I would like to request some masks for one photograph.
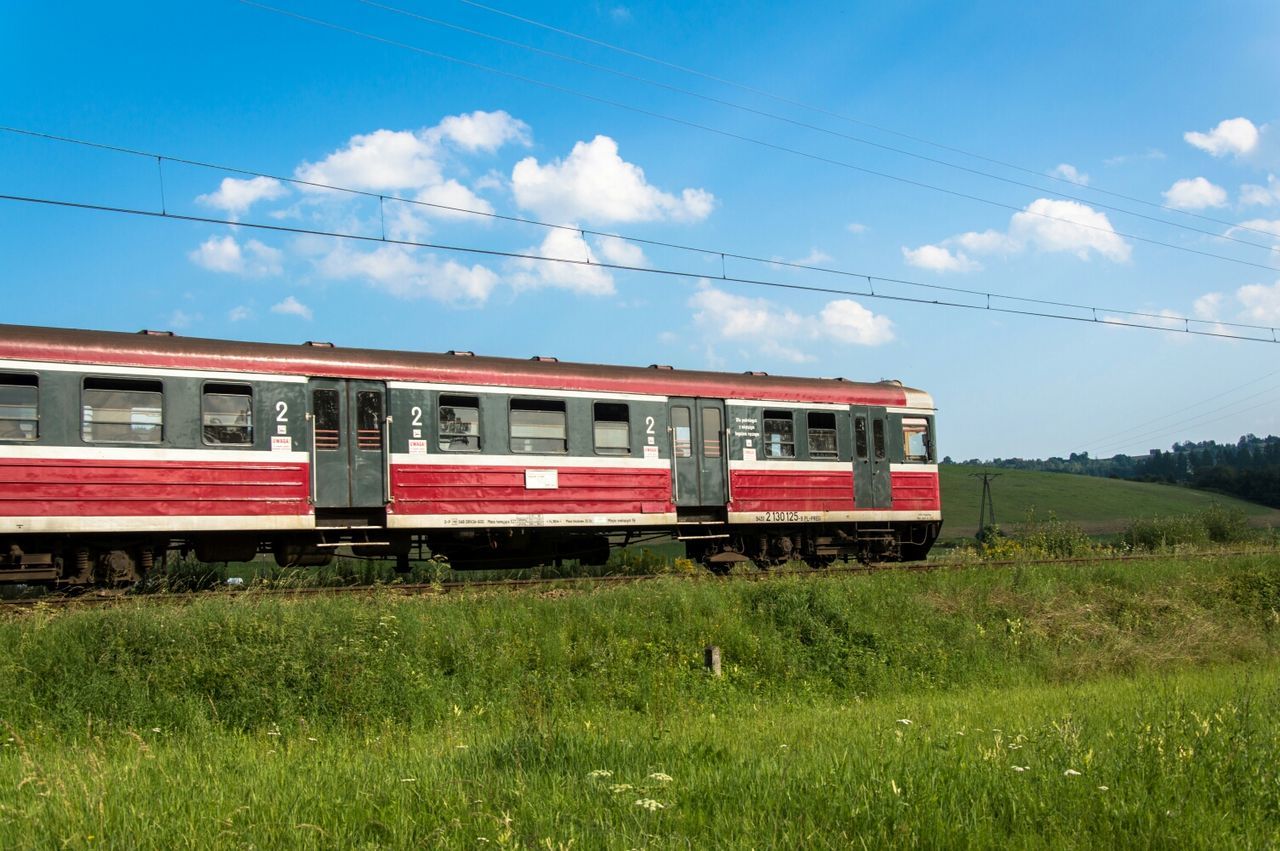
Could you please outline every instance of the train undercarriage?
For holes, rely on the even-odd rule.
[[[848,524],[795,524],[783,526],[747,526],[712,522],[682,523],[677,529],[608,531],[532,528],[433,531],[427,534],[395,531],[377,527],[332,527],[310,532],[261,537],[252,533],[227,533],[174,538],[153,535],[25,536],[5,542],[0,550],[0,583],[42,584],[57,587],[130,587],[163,568],[171,556],[188,557],[204,563],[248,562],[269,554],[280,567],[308,568],[328,565],[339,552],[359,557],[393,561],[398,570],[408,571],[414,562],[431,558],[446,561],[457,570],[521,569],[572,562],[594,566],[606,564],[613,550],[666,536],[684,543],[687,557],[716,573],[726,573],[736,564],[750,563],[762,569],[796,560],[821,568],[837,561],[912,561],[924,559],[939,534],[940,521],[924,522]]]

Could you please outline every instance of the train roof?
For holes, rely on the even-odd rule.
[[[296,345],[216,340],[146,332],[128,333],[7,325],[0,325],[0,359],[7,360],[365,379],[556,390],[570,390],[672,396],[691,396],[748,400],[877,405],[933,409],[930,395],[892,380],[873,383],[845,380],[728,373],[561,362],[548,359],[523,359],[476,356],[465,353],[427,353],[348,348],[313,344]]]

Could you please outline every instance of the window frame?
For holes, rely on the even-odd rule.
[[[436,397],[434,427],[438,451],[453,453],[479,453],[483,451],[484,442],[483,435],[483,416],[480,395],[440,392]],[[473,435],[469,433],[465,434],[447,435],[442,430],[441,412],[446,408],[451,409],[475,410],[475,419],[476,429]],[[462,436],[475,438],[476,447],[453,448],[446,445],[443,439],[447,436],[451,438]],[[474,400],[474,405],[446,403],[445,399],[456,400]]]
[[[564,399],[546,398],[513,397],[508,400],[508,449],[512,454],[529,455],[570,455],[569,439],[568,406]],[[514,431],[513,415],[517,410],[561,414],[563,449],[551,450],[517,449]],[[541,408],[537,407],[517,408],[516,404],[551,406]],[[538,438],[519,438],[523,440],[553,440],[554,438],[540,437]]]
[[[925,416],[902,416],[903,445],[903,457],[904,463],[921,464],[930,464],[933,459],[933,452],[931,436],[932,424],[929,418]],[[924,456],[909,454],[910,441],[907,437],[908,422],[923,425],[923,432],[915,432],[923,435]]]
[[[313,451],[317,453],[322,452],[334,452],[345,451],[343,436],[345,431],[343,419],[343,400],[344,392],[334,387],[312,387],[309,401],[312,418]],[[336,428],[323,430],[327,432],[332,431],[336,434],[332,439],[332,445],[329,444],[330,438],[326,436],[322,438],[320,434],[320,409],[316,402],[320,393],[332,393],[336,402],[335,411],[335,420]]]
[[[795,412],[791,410],[771,409],[762,411],[761,421],[764,456],[766,460],[793,461],[797,459],[796,431],[795,424]],[[790,441],[779,440],[778,445],[782,447],[791,446],[791,453],[776,455],[772,453],[773,442],[771,438],[768,423],[771,421],[780,422],[785,419],[790,425]],[[782,414],[785,416],[770,416],[770,414]]]
[[[806,411],[806,433],[809,460],[826,461],[840,461],[838,421],[835,411]],[[815,454],[813,437],[815,432],[824,433],[829,433],[833,447],[828,454],[825,450],[821,455]],[[815,427],[813,421],[814,416],[821,417],[829,417],[831,425],[829,428],[824,426]]]
[[[875,461],[884,462],[888,460],[887,439],[887,417],[872,417],[872,451]]]
[[[163,446],[166,442],[167,402],[163,379],[98,374],[82,376],[80,381],[79,408],[80,427],[79,432],[82,444],[116,444],[126,446]],[[103,391],[157,393],[160,397],[160,420],[158,424],[159,438],[153,441],[90,438],[85,436],[85,427],[93,422],[85,420],[86,392],[91,391]],[[136,386],[131,390],[126,387],[89,387],[90,382],[121,385],[155,385],[159,390],[143,389]],[[110,425],[125,425],[125,423],[106,423]]]
[[[34,387],[36,392],[33,408],[35,413],[33,418],[7,417],[3,420],[19,423],[32,422],[36,425],[32,437],[0,437],[0,441],[24,444],[38,441],[41,435],[41,427],[40,404],[41,398],[40,377],[39,373],[17,372],[5,372],[0,374],[0,385],[15,387]],[[20,378],[29,378],[32,383],[13,383],[5,380]]]
[[[232,382],[204,381],[201,386],[200,397],[200,432],[202,445],[214,447],[253,447],[255,443],[255,408],[256,398],[252,384]],[[205,399],[207,395],[227,396],[244,395],[249,397],[249,409],[248,440],[244,442],[230,443],[219,443],[209,441],[205,434]],[[240,394],[221,392],[210,392],[209,387],[220,388],[242,388],[247,392]]]
[[[627,402],[607,401],[593,401],[591,410],[592,416],[592,441],[594,453],[598,455],[614,457],[624,457],[632,455],[630,406]],[[625,447],[607,447],[601,448],[597,428],[600,422],[612,423],[625,425]],[[605,406],[623,409],[623,419],[604,420],[600,419],[599,410],[600,406]]]

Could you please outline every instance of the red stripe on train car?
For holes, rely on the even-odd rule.
[[[892,502],[894,510],[940,510],[941,506],[938,474],[931,472],[895,472],[891,474]]]
[[[110,461],[73,459],[23,459],[0,459],[0,516],[40,517],[71,516],[179,516],[183,515],[248,516],[306,515],[311,513],[309,471],[307,464],[236,462]]]
[[[752,470],[730,470],[730,488],[732,496],[732,510],[742,512],[787,511],[848,511],[854,509],[854,489],[852,472],[823,471],[819,472]]]
[[[584,468],[561,468],[557,470],[557,488],[527,489],[524,468],[498,467],[416,465],[392,465],[391,476],[394,512],[400,514],[497,514],[552,513],[557,514],[662,513],[675,511],[671,501],[671,477],[668,469]]]

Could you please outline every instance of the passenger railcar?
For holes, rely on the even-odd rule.
[[[570,558],[598,564],[613,547],[651,532],[685,540],[689,555],[718,570],[745,558],[765,563],[800,557],[821,563],[838,558],[924,558],[941,525],[933,401],[928,394],[889,380],[875,383],[580,364],[474,356],[466,351],[432,354],[191,339],[153,332],[131,334],[0,325],[0,581],[45,581],[63,584],[128,584],[170,551],[192,552],[203,561],[240,561],[270,551],[282,565],[322,565],[340,548],[396,559],[401,568],[425,547],[461,568],[523,566]]]

